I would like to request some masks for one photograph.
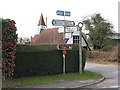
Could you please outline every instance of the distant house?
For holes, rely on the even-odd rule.
[[[118,41],[120,42],[120,33],[114,33],[110,38],[113,40]]]
[[[60,29],[58,28],[46,28],[45,22],[44,21],[42,13],[38,24],[38,33],[33,37],[32,42],[34,44],[58,44],[63,43],[64,37],[64,32],[60,32]],[[76,31],[72,33],[71,37],[68,38],[66,37],[65,36],[66,40],[65,38],[66,44],[78,44],[79,42],[79,31]],[[87,42],[83,34],[82,37],[82,46],[85,47],[89,47]]]
[[[25,41],[24,44],[30,44],[32,42],[28,41]]]

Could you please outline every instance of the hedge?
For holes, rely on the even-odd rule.
[[[15,54],[16,52],[17,38],[16,30],[17,30],[15,25],[15,21],[14,20],[6,19],[0,19],[1,22],[2,20],[2,74],[4,78],[5,81],[5,77],[6,78],[12,75],[13,75],[15,63],[14,65]]]
[[[51,75],[62,74],[63,70],[62,65],[63,65],[62,52],[61,50],[57,50],[57,45],[53,44],[55,45],[18,45],[17,48],[16,56],[15,61],[15,68],[14,77],[19,77],[36,76],[42,76]],[[78,72],[79,70],[79,60],[78,45],[73,45],[73,49],[71,50],[67,50],[66,61],[66,73],[73,72]],[[83,51],[83,69],[84,69],[86,58],[86,53],[84,49]]]

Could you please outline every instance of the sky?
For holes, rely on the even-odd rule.
[[[35,35],[37,31],[38,27],[37,27],[40,17],[40,16],[42,12],[45,22],[46,16],[47,18],[47,24],[48,28],[51,28],[56,27],[51,24],[52,20],[54,19],[58,19],[63,20],[64,18],[63,16],[57,16],[56,13],[57,10],[69,11],[71,12],[71,16],[69,17],[66,16],[65,19],[75,21],[76,24],[89,16],[93,15],[97,13],[99,13],[101,14],[103,18],[107,19],[110,23],[112,23],[114,27],[114,31],[117,32],[118,32],[118,4],[119,0],[1,0],[0,3],[0,18],[4,18],[5,19],[9,18],[10,19],[15,20],[16,24],[18,37],[30,37]],[[83,31],[84,33],[84,30]]]

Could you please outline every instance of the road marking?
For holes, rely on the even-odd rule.
[[[112,88],[118,88],[118,86],[109,86]]]
[[[118,88],[118,86],[110,86],[108,87],[100,87],[103,88]]]

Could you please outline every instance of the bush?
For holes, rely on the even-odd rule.
[[[73,49],[72,50],[68,50],[67,52],[66,59],[66,72],[78,72],[79,70],[79,49],[78,45],[73,45]],[[82,56],[83,60],[82,65],[82,69],[84,70],[86,59],[86,51],[84,48],[82,51]]]
[[[57,45],[53,44],[55,45],[18,45],[17,48],[16,56],[15,61],[15,68],[14,77],[20,77],[35,76],[39,76],[52,75],[61,74],[63,69],[62,66],[63,68],[62,64],[63,66],[62,52],[61,50],[57,50]],[[79,63],[78,50],[78,46],[76,45],[74,45],[72,50],[67,51],[66,60],[66,70],[67,74],[69,72],[78,72],[79,70]],[[84,55],[83,62],[84,60],[83,64],[83,68],[84,70],[85,60],[86,62],[85,54],[85,50],[83,50],[83,57]]]
[[[102,48],[102,51],[112,51],[114,47],[115,46],[108,44],[110,45],[106,45],[106,46]]]
[[[1,19],[2,23],[2,73],[4,77],[4,81],[5,79],[6,78],[12,75],[14,71],[14,65],[15,67],[14,63],[15,55],[16,52],[17,38],[16,30],[15,21],[8,19]]]

